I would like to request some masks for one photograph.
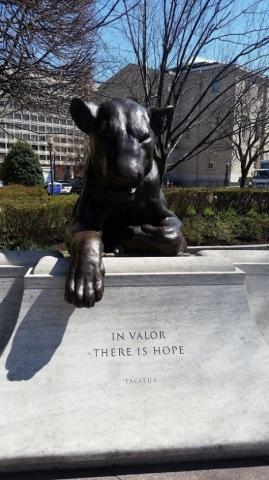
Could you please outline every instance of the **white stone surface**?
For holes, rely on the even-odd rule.
[[[0,356],[8,341],[17,321],[24,289],[24,276],[28,268],[35,265],[46,253],[52,255],[56,258],[63,257],[59,252],[45,251],[6,251],[4,252],[0,252]]]
[[[0,430],[1,434],[0,471],[30,469],[106,465],[133,463],[179,461],[194,459],[269,455],[269,348],[249,311],[244,284],[244,276],[230,265],[230,272],[223,267],[228,263],[223,260],[222,275],[230,277],[227,283],[197,285],[193,271],[187,284],[157,285],[152,274],[135,274],[147,278],[133,286],[125,285],[127,266],[125,262],[125,276],[120,272],[120,286],[109,286],[109,278],[117,275],[116,269],[108,275],[104,299],[92,309],[76,309],[63,301],[63,278],[54,266],[48,275],[36,268],[34,274],[28,274],[19,319],[12,337],[0,361]],[[163,264],[162,274],[174,278],[188,275],[185,271],[170,273],[169,258],[167,273]],[[209,262],[209,272],[214,262],[212,258]],[[62,265],[58,270],[63,272],[66,266]]]
[[[40,250],[34,251],[18,250],[14,250],[10,251],[8,250],[0,252],[0,266],[10,265],[17,266],[23,266],[27,268],[35,266],[40,259],[45,256],[48,255],[52,257],[59,258],[64,257],[60,252],[51,250]]]
[[[269,249],[262,250],[232,249],[226,249],[222,251],[210,249],[212,251],[200,251],[199,254],[204,257],[210,257],[213,255],[221,255],[234,263],[233,264],[246,274],[245,286],[246,286],[247,297],[251,312],[256,321],[261,333],[268,344],[269,344]]]
[[[25,271],[23,267],[7,266],[0,266],[0,357],[13,331],[18,317],[24,288],[24,280],[23,278]]]
[[[269,249],[261,250],[234,249],[230,249],[226,248],[225,250],[213,249],[207,250],[203,250],[199,251],[199,255],[206,256],[210,258],[214,255],[220,255],[225,258],[226,258],[232,262],[237,265],[247,264],[264,264],[269,263]]]
[[[235,270],[230,260],[218,254],[206,255],[206,259],[203,254],[184,257],[137,257],[127,256],[105,257],[103,259],[107,274],[142,274],[163,273],[168,274],[172,273],[185,272],[189,273],[194,272],[230,272]],[[57,258],[44,255],[37,264],[34,269],[34,274],[46,274],[50,273],[58,275],[65,275],[68,263],[64,260],[57,261]]]

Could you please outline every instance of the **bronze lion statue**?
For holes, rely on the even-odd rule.
[[[87,162],[85,184],[74,210],[70,227],[71,241],[71,260],[66,282],[65,299],[77,307],[91,307],[102,298],[104,289],[104,270],[102,258],[103,251],[112,252],[117,250],[132,254],[166,256],[177,255],[186,245],[181,229],[181,223],[177,216],[168,209],[160,184],[160,176],[154,156],[155,138],[165,130],[173,112],[173,107],[159,108],[146,108],[128,99],[113,99],[102,104],[86,103],[78,99],[73,99],[70,108],[71,115],[78,128],[90,136],[90,150]]]

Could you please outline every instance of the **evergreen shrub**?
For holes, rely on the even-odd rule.
[[[37,156],[32,148],[29,144],[22,142],[17,142],[11,149],[6,156],[4,160],[3,165],[1,168],[1,178],[5,185],[12,184],[20,184],[28,186],[44,186],[44,179],[39,161]]]

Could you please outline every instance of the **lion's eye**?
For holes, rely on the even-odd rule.
[[[145,134],[141,137],[139,141],[140,143],[144,143],[149,141],[151,140],[151,136],[147,133]]]

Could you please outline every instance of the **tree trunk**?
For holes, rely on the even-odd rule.
[[[165,173],[166,167],[165,169],[166,165],[167,155],[165,154],[161,155],[163,154],[157,153],[155,150],[155,154],[154,157],[157,164],[160,177],[161,182],[162,184],[163,177]]]
[[[246,186],[246,182],[248,173],[248,169],[243,169],[241,173],[242,173],[240,180],[240,188],[244,188]]]

